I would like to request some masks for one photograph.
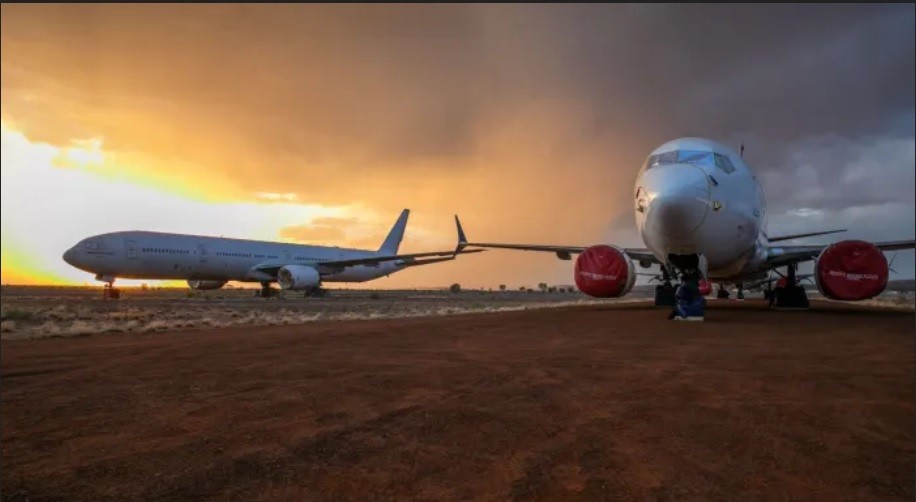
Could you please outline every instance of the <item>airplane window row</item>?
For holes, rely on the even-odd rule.
[[[249,258],[253,256],[251,254],[243,253],[233,253],[221,252],[217,252],[216,255],[219,256],[228,256],[232,257]]]
[[[188,250],[175,249],[163,248],[142,248],[142,252],[153,253],[159,253],[182,254],[188,254],[191,252]]]
[[[645,169],[650,169],[659,165],[674,164],[681,164],[685,163],[702,166],[714,166],[726,173],[731,173],[735,171],[735,167],[727,156],[708,151],[690,150],[677,150],[654,155],[647,158]]]

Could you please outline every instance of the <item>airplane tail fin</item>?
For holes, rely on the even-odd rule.
[[[397,253],[405,231],[410,211],[409,209],[404,209],[397,220],[384,241],[378,251],[380,253],[393,255]]]

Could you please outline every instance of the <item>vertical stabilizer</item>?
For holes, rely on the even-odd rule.
[[[378,252],[382,254],[388,254],[392,255],[397,254],[399,246],[402,240],[406,227],[410,210],[408,209],[404,209],[397,220],[379,249]]]

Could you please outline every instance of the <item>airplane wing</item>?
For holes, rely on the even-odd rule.
[[[772,268],[798,263],[815,259],[828,244],[821,245],[792,245],[771,247],[768,251],[767,262]],[[902,240],[898,241],[892,241],[876,242],[872,244],[882,251],[890,251],[916,248],[916,240]]]
[[[422,265],[456,259],[457,254],[465,254],[476,253],[486,251],[483,249],[469,249],[465,250],[443,251],[368,257],[333,261],[325,261],[317,263],[296,263],[316,268],[321,275],[336,273],[347,267],[362,265],[372,265],[392,261],[402,261],[401,266],[406,267]],[[288,264],[269,263],[255,266],[251,271],[266,274],[272,278],[276,277],[279,269]],[[428,259],[417,259],[429,257],[436,257]]]
[[[459,250],[465,246],[474,246],[480,248],[494,248],[546,252],[554,253],[560,260],[570,260],[572,254],[578,254],[583,252],[588,247],[576,246],[556,246],[546,245],[524,244],[490,243],[469,243],[464,232],[459,219],[456,214],[455,219],[459,237]],[[660,264],[659,260],[653,255],[651,251],[645,248],[623,248],[624,252],[632,259],[639,261],[644,261],[652,263]]]
[[[846,229],[837,229],[835,230],[821,231],[797,234],[793,234],[780,236],[771,237],[767,236],[767,240],[770,242],[775,242],[817,236],[833,234],[837,233],[846,232]]]
[[[381,256],[343,260],[321,262],[319,265],[323,267],[338,268],[361,265],[368,265],[400,260],[416,265],[431,261],[427,260],[418,261],[417,258],[434,257],[446,257],[437,259],[436,261],[442,261],[454,259],[457,254],[466,254],[486,251],[483,249],[471,249],[465,250],[461,250],[429,252],[386,256]]]

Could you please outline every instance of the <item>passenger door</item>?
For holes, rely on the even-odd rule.
[[[125,241],[125,248],[126,258],[130,260],[137,259],[138,256],[137,245],[136,241],[130,240]]]

